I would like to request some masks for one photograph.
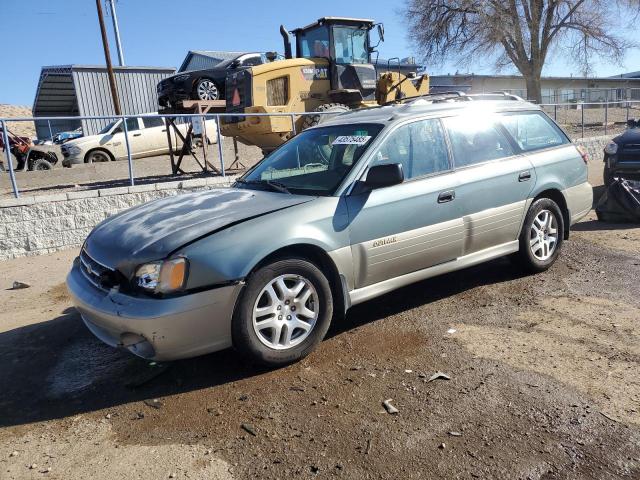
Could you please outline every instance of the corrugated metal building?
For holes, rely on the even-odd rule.
[[[225,60],[231,60],[247,52],[210,51],[194,50],[188,52],[181,66],[178,71],[183,72],[199,70],[211,68]]]
[[[33,116],[96,116],[115,115],[106,67],[99,66],[68,65],[43,67],[41,72],[33,108]],[[176,72],[174,68],[151,67],[114,67],[116,86],[123,114],[138,114],[158,111],[157,87],[158,82]],[[81,126],[85,135],[97,134],[110,120],[91,120],[71,121],[51,121],[51,129],[54,134],[61,131],[73,130]],[[50,137],[49,127],[47,121],[36,121],[36,131],[38,138],[45,139]]]
[[[579,103],[633,100],[640,99],[640,78],[618,76],[620,77],[549,77],[541,77],[542,103]],[[433,91],[455,90],[470,93],[489,93],[499,91],[506,91],[527,99],[526,81],[519,75],[478,75],[472,74],[436,75],[431,75],[431,87]]]

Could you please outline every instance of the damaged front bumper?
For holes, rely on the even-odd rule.
[[[120,293],[114,289],[108,290],[97,287],[84,276],[77,260],[67,278],[67,286],[73,301],[85,324],[94,335],[110,346],[124,348],[143,358],[163,361],[197,356],[231,347],[231,322],[235,303],[242,287],[241,283],[171,298],[134,297]]]

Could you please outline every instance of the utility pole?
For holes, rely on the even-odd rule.
[[[120,36],[115,4],[115,0],[108,0],[110,7],[113,25],[116,43],[117,50],[119,61],[119,66],[125,66],[124,56]]]
[[[106,64],[110,86],[114,107],[115,114],[119,116],[121,113],[119,100],[117,92],[115,78],[112,66],[108,42],[107,34],[102,11],[101,0],[96,0],[97,9],[101,32],[104,51]]]

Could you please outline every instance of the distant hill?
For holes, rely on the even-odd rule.
[[[31,107],[4,104],[0,104],[0,118],[32,117],[32,112]],[[34,126],[33,122],[8,122],[8,130],[18,135],[33,138],[36,136],[35,126]]]

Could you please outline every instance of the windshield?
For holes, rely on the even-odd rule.
[[[116,124],[120,122],[120,120],[115,120],[106,125],[98,134],[107,134]]]
[[[323,26],[300,32],[298,35],[298,39],[301,56],[306,58],[319,57],[330,58],[329,37],[329,32],[327,28]]]
[[[256,185],[268,189],[276,185],[281,190],[287,190],[292,193],[327,196],[332,195],[348,173],[384,126],[380,124],[353,124],[322,127],[304,131],[279,148],[263,160],[238,181],[239,186]]]

